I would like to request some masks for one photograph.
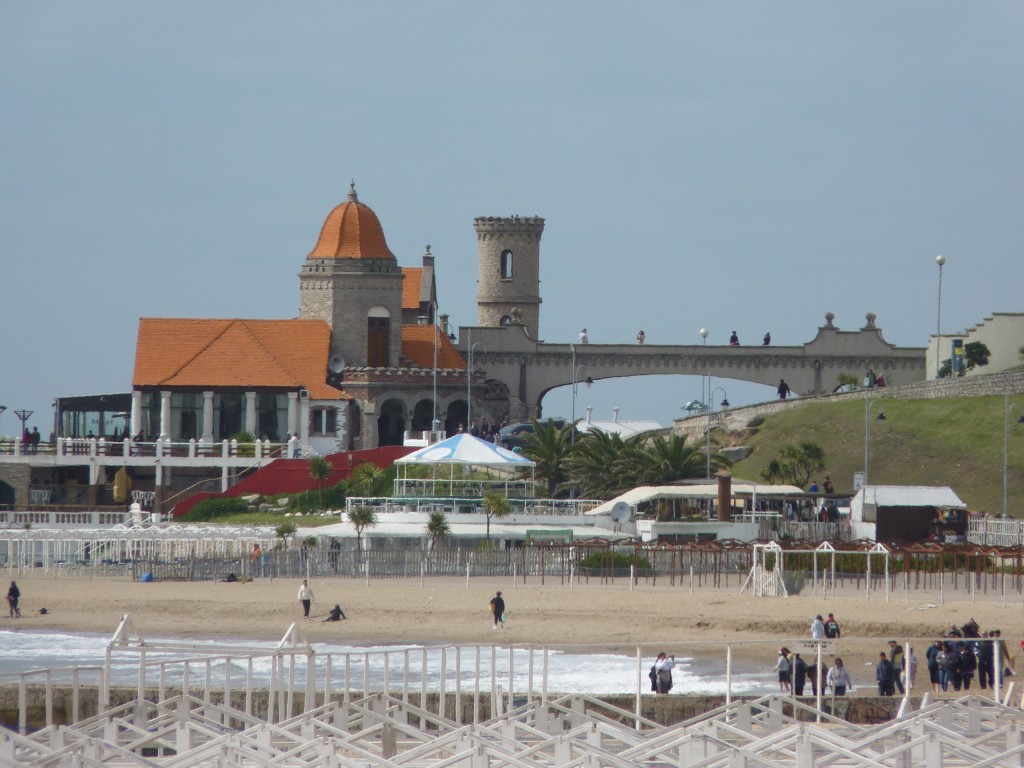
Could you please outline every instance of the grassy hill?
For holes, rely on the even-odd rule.
[[[869,480],[872,484],[948,485],[973,509],[997,514],[1003,511],[1004,399],[998,396],[909,401],[880,397],[870,409]],[[829,474],[839,493],[851,492],[854,472],[864,470],[865,411],[864,399],[852,397],[847,401],[796,405],[787,411],[766,417],[753,436],[741,441],[754,449],[752,454],[732,467],[736,478],[756,479],[781,446],[806,441],[817,443],[825,450],[826,468],[816,479]],[[1008,485],[1009,513],[1024,518],[1024,425],[1017,421],[1024,412],[1024,395],[1011,396],[1010,428]],[[886,420],[876,419],[881,410]]]

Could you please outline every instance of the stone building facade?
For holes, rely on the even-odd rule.
[[[540,281],[539,276],[540,242],[544,227],[543,217],[478,217],[474,221],[479,247],[478,321],[480,326],[487,327],[522,325],[531,339],[539,339]]]

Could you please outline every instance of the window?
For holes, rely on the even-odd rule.
[[[385,307],[374,307],[369,311],[367,331],[367,366],[373,368],[389,367],[390,363],[389,355],[390,351],[390,314]]]
[[[500,262],[501,279],[512,279],[513,275],[513,255],[512,251],[507,249],[501,252],[501,264]]]
[[[333,408],[314,408],[310,410],[310,434],[316,436],[335,436],[337,427],[337,409]]]
[[[512,317],[505,315],[501,317],[499,322],[501,326],[509,326],[512,322]]]

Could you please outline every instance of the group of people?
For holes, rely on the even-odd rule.
[[[309,586],[308,579],[304,579],[297,593],[298,601],[303,608],[303,619],[309,619],[312,605],[314,601],[314,593],[312,587]],[[339,604],[336,604],[328,613],[327,617],[323,619],[323,622],[330,622],[344,620],[348,618]]]
[[[41,440],[41,436],[37,427],[33,427],[31,431],[27,428],[24,429],[22,435],[22,443],[23,449],[26,454],[36,454],[38,451],[38,447]]]
[[[508,424],[507,420],[500,425],[496,423],[491,423],[484,416],[478,426],[476,419],[471,419],[468,433],[473,436],[487,441],[493,444],[497,444],[500,439],[500,429]],[[460,425],[459,432],[465,432],[466,431],[463,425]]]
[[[954,691],[969,690],[976,674],[980,689],[993,688],[1006,676],[1013,676],[1014,659],[1001,635],[1001,629],[982,631],[976,621],[972,618],[960,627],[953,625],[943,634],[944,640],[937,640],[926,650],[926,660],[933,692],[948,691],[951,686]]]
[[[854,685],[841,657],[836,657],[831,668],[822,660],[819,668],[814,658],[809,665],[798,653],[794,653],[785,647],[781,647],[774,668],[777,672],[781,692],[790,693],[796,696],[803,696],[809,682],[811,689],[811,695],[818,696],[818,680],[822,680],[825,686],[821,691],[830,690],[837,696],[845,696],[848,691],[852,691]]]

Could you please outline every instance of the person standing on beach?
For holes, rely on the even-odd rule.
[[[660,694],[668,694],[673,686],[672,674],[671,670],[675,667],[675,657],[662,652],[660,653],[656,662],[655,667],[657,678],[657,692]]]
[[[826,680],[827,684],[833,691],[834,695],[839,696],[845,696],[846,692],[853,689],[852,682],[848,671],[844,666],[842,659],[837,657],[832,668],[828,671]]]
[[[780,692],[786,693],[791,691],[791,683],[790,664],[787,649],[784,647],[779,649],[777,661],[774,668],[778,673],[778,677]]]
[[[9,618],[20,618],[21,616],[19,605],[19,602],[21,594],[16,582],[12,580],[6,596],[9,604]]]
[[[905,687],[902,679],[905,663],[903,648],[894,640],[889,640],[890,652],[890,658],[893,668],[893,682],[895,686],[899,691],[902,696],[905,692]]]
[[[879,661],[876,667],[876,677],[878,688],[878,695],[882,697],[892,696],[894,692],[894,683],[893,685],[894,673],[893,664],[884,651],[880,653]]]
[[[308,584],[308,580],[303,580],[302,585],[298,591],[298,600],[302,606],[304,614],[303,618],[308,619],[310,613],[311,605],[314,599],[314,594],[312,589]]]
[[[492,629],[503,628],[504,624],[505,603],[502,597],[501,591],[497,591],[496,595],[490,600],[489,604],[492,614],[494,623]]]
[[[802,659],[800,654],[795,654],[792,666],[792,687],[794,695],[802,697],[808,674],[808,664]]]
[[[942,645],[941,641],[936,641],[926,650],[926,664],[928,669],[930,682],[934,693],[938,693],[940,689],[940,677],[938,661],[938,656],[942,649]]]
[[[817,615],[810,628],[812,640],[823,640],[826,638],[825,629],[825,625],[821,615]]]
[[[826,620],[824,622],[824,627],[825,637],[828,639],[839,639],[841,635],[841,631],[837,621],[832,613],[828,613]]]

